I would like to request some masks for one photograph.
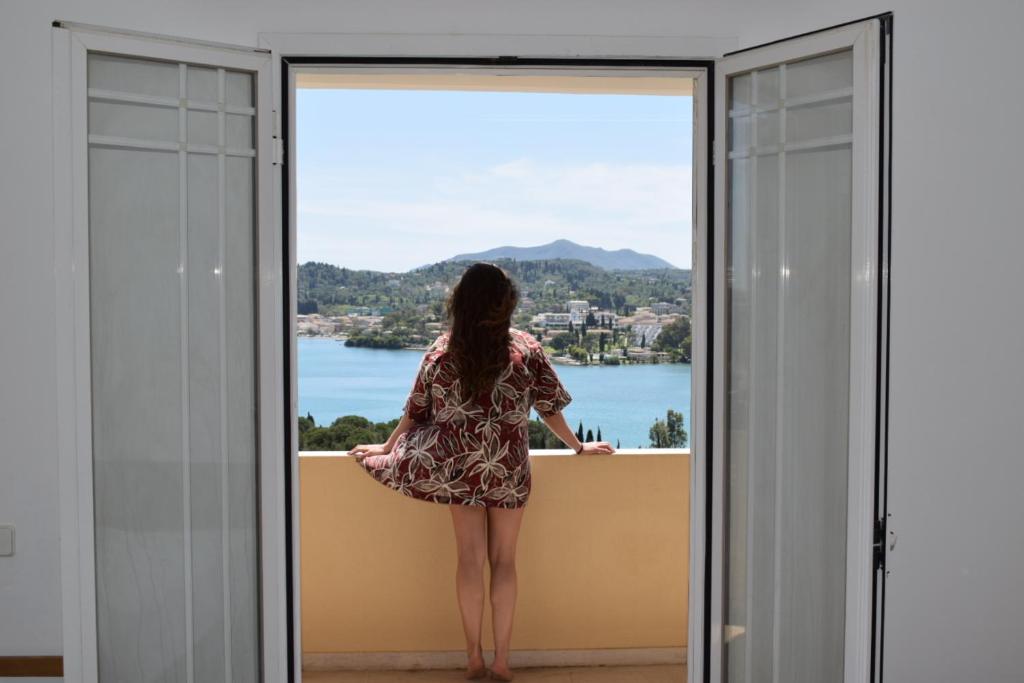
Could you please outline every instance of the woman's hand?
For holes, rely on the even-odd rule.
[[[355,457],[358,462],[369,456],[378,455],[385,455],[389,453],[391,449],[385,444],[373,444],[367,445],[361,444],[349,449],[348,454]]]
[[[601,441],[597,441],[593,442],[586,442],[582,444],[582,450],[577,454],[580,455],[614,454],[615,450],[609,442]]]

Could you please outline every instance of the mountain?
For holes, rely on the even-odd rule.
[[[446,260],[451,261],[490,261],[505,258],[521,261],[568,259],[583,261],[606,270],[643,270],[677,268],[674,265],[654,255],[639,253],[631,249],[623,249],[612,251],[597,247],[581,245],[565,239],[559,239],[548,244],[530,247],[503,246],[476,253],[459,254]]]

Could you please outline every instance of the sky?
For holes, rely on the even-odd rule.
[[[675,96],[440,91],[300,89],[297,93],[297,261],[321,261],[348,268],[400,272],[465,253],[506,245],[533,246],[561,239],[612,250],[626,248],[658,256],[681,268],[691,267],[691,218],[692,98]]]

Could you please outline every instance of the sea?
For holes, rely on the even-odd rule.
[[[649,430],[656,418],[664,420],[669,409],[683,413],[685,430],[691,435],[691,368],[689,364],[647,364],[610,366],[602,365],[582,366],[555,364],[556,372],[573,399],[563,412],[569,425],[575,430],[582,420],[584,430],[601,431],[601,439],[624,448],[650,448]],[[375,422],[384,422],[400,416],[424,352],[420,350],[395,350],[346,347],[342,340],[300,337],[297,342],[299,415],[312,415],[318,425],[323,426],[342,416],[359,415]]]

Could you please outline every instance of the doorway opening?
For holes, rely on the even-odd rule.
[[[627,650],[632,662],[682,667],[686,656],[691,566],[703,566],[704,528],[692,535],[691,502],[696,480],[693,455],[706,438],[702,349],[708,349],[702,263],[708,150],[705,108],[708,63],[620,60],[335,60],[290,58],[282,74],[288,105],[282,117],[287,148],[285,217],[290,247],[285,262],[296,285],[284,332],[298,391],[287,414],[300,455],[291,487],[303,520],[289,525],[301,567],[293,567],[293,587],[301,583],[301,655],[307,668],[458,667],[463,643],[453,591],[445,591],[454,570],[454,546],[446,517],[373,484],[343,452],[357,443],[383,443],[398,420],[423,350],[446,325],[443,301],[466,265],[479,259],[499,264],[518,282],[522,297],[512,325],[531,333],[545,348],[577,404],[565,411],[580,440],[606,440],[621,449],[604,463],[575,460],[539,420],[531,420],[530,441],[535,490],[558,490],[561,496],[539,495],[520,540],[520,594],[514,647],[523,663],[613,664]],[[354,558],[374,553],[388,591],[370,591],[336,577],[358,574]],[[620,541],[636,542],[641,563],[623,559]],[[350,512],[369,507],[376,520],[369,530]],[[331,535],[364,545],[359,551],[325,542]],[[618,492],[597,511],[594,489]],[[402,554],[417,567],[418,581],[400,580],[410,569]],[[584,566],[602,566],[602,580],[582,574]]]

